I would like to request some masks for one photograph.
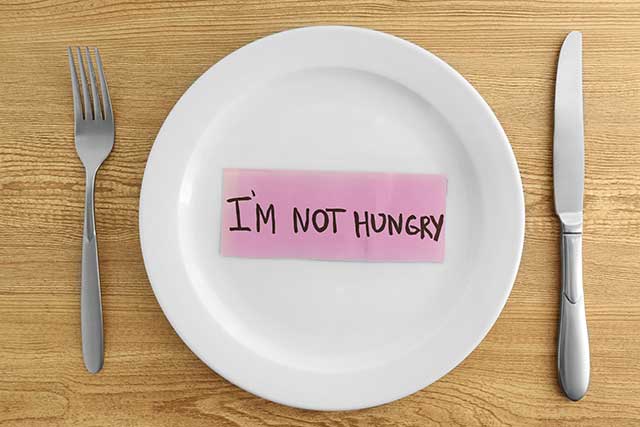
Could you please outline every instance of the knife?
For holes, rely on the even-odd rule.
[[[555,210],[561,224],[562,289],[558,343],[558,373],[561,387],[568,398],[575,401],[580,400],[586,393],[589,385],[590,369],[589,343],[583,294],[582,271],[583,194],[584,186],[584,138],[583,115],[582,74],[582,33],[574,31],[568,34],[562,46],[558,60],[555,99],[553,167]]]

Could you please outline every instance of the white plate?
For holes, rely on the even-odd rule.
[[[510,292],[519,265],[524,233],[524,201],[519,171],[505,133],[489,107],[467,81],[440,59],[412,43],[380,32],[352,27],[309,27],[275,34],[242,47],[213,66],[191,86],[168,116],[157,137],[145,171],[140,200],[140,235],[145,264],[156,298],[179,336],[208,366],[233,383],[257,395],[286,405],[316,409],[353,409],[377,405],[401,398],[434,382],[460,363],[481,341],[498,316]],[[381,263],[225,258],[219,255],[222,167],[440,173],[448,175],[445,263]]]

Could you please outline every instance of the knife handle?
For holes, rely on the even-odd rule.
[[[583,294],[582,273],[582,233],[567,233],[563,232],[561,237],[562,273],[562,289],[558,346],[558,366],[559,380],[563,390],[569,399],[576,401],[581,399],[586,393],[589,385],[590,369],[589,343]]]

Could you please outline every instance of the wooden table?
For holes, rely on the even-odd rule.
[[[537,424],[640,425],[640,71],[640,2],[526,1],[511,2],[447,1],[302,1],[135,2],[19,1],[0,3],[0,425],[233,426],[385,426]],[[432,386],[400,401],[368,410],[326,413],[292,409],[257,398],[220,378],[195,357],[172,330],[156,302],[146,276],[138,242],[138,197],[145,161],[159,127],[178,98],[202,72],[229,53],[255,39],[288,28],[319,24],[344,24],[364,26],[396,34],[432,51],[461,72],[489,102],[510,138],[522,174],[526,201],[526,240],[520,271],[506,308],[485,340],[460,366]],[[564,399],[556,381],[556,338],[559,292],[558,222],[554,216],[552,196],[552,123],[554,80],[557,56],[563,38],[569,30],[583,30],[586,154],[584,263],[586,301],[592,348],[592,382],[588,396],[577,404]],[[79,313],[79,276],[84,180],[73,142],[72,105],[66,51],[66,45],[99,45],[105,62],[117,121],[116,145],[98,176],[96,199],[107,354],[104,370],[97,376],[86,373],[81,359]]]

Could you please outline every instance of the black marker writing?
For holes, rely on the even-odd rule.
[[[432,224],[436,227],[436,231],[433,237],[433,240],[437,242],[439,238],[440,233],[442,229],[444,221],[444,215],[442,214],[441,213],[437,221],[433,216],[430,216]]]
[[[334,234],[336,234],[338,230],[337,225],[337,221],[336,214],[338,213],[342,213],[346,212],[346,209],[340,208],[325,208],[326,211],[331,213],[332,215],[332,230]]]
[[[389,235],[392,237],[394,230],[396,234],[400,234],[402,229],[403,217],[403,213],[399,213],[397,221],[392,215],[388,215],[389,229]]]
[[[276,233],[275,209],[273,204],[270,204],[265,213],[262,209],[259,203],[256,203],[256,231],[259,232],[261,231],[260,226],[261,228],[261,220],[266,226],[270,217],[271,223],[272,234]]]
[[[409,215],[407,218],[405,230],[408,235],[414,235],[419,233],[421,229],[411,224],[414,219],[415,221],[416,217],[415,215]]]
[[[376,214],[365,211],[362,216],[357,210],[353,212],[355,231],[356,238],[361,238],[362,235],[369,237],[373,234],[378,234],[387,231],[390,236],[405,234],[411,236],[419,236],[422,241],[427,237],[432,240],[437,242],[439,238],[444,222],[444,215],[440,214],[438,218],[431,215],[420,216],[412,215],[405,216],[401,213],[396,216],[385,213],[378,213]]]
[[[305,217],[304,222],[297,207],[293,207],[293,221],[294,233],[298,233],[298,224],[299,222],[303,232],[307,232],[309,225],[309,213],[310,209],[306,207],[305,213]]]
[[[359,239],[364,236],[368,238],[376,234],[386,233],[390,236],[399,235],[415,236],[423,240],[427,238],[437,243],[444,226],[444,214],[419,216],[414,214],[399,213],[395,214],[353,210],[353,216],[355,236]],[[297,207],[292,207],[293,233],[306,233],[312,230],[319,234],[326,233],[338,233],[339,214],[346,213],[346,209],[337,207],[312,209],[306,207],[303,212]],[[272,203],[268,204],[266,209],[259,203],[255,202],[255,229],[242,224],[242,213],[250,216],[252,211],[240,204],[253,200],[256,196],[255,192],[251,189],[251,195],[230,198],[225,201],[234,204],[235,218],[235,225],[229,226],[229,231],[254,231],[260,234],[265,227],[275,236],[277,228],[276,206]],[[252,217],[249,219],[245,218],[245,223],[254,221]]]
[[[316,209],[311,215],[310,208],[306,208],[304,212],[304,219],[297,207],[294,207],[292,212],[293,222],[293,231],[297,234],[300,230],[305,233],[309,230],[310,220],[314,230],[319,233],[324,233],[331,225],[331,230],[335,235],[338,231],[338,225],[337,214],[346,212],[346,209],[340,208],[334,208]]]
[[[369,215],[368,211],[364,211],[364,220],[361,221],[359,218],[359,215],[357,211],[354,211],[354,221],[356,237],[360,238],[361,234],[360,233],[360,226],[363,225],[365,226],[366,236],[368,237],[370,236],[369,223]]]
[[[226,200],[227,203],[235,203],[236,222],[235,226],[229,228],[229,231],[251,231],[250,227],[243,227],[241,223],[240,202],[252,200],[250,196],[239,197],[231,198]]]
[[[371,214],[371,226],[374,232],[378,233],[382,232],[385,228],[387,220],[387,216],[383,213],[379,213],[380,219],[380,227],[376,227],[376,224],[375,215]]]

